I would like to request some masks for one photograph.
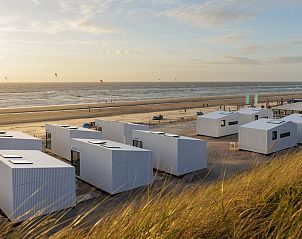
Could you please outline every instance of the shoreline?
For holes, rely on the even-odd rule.
[[[67,105],[45,106],[24,107],[16,108],[4,108],[0,109],[0,125],[27,123],[74,119],[78,119],[115,116],[129,114],[149,113],[153,112],[181,110],[188,109],[198,109],[222,105],[233,106],[243,106],[245,103],[245,95],[240,95],[236,96],[232,95],[224,95],[220,96],[210,96],[191,98],[170,98],[147,100],[106,103],[80,104]],[[269,97],[270,102],[276,102],[282,98],[285,102],[293,97],[302,98],[302,93],[300,94],[259,94],[259,104],[264,104]]]

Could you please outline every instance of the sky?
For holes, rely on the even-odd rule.
[[[0,82],[9,82],[100,81],[108,82],[119,81],[175,81],[246,81],[302,81],[302,0],[0,0]]]

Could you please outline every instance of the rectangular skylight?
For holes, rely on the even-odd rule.
[[[88,143],[95,144],[103,144],[101,145],[108,143],[106,141],[102,140],[91,140],[87,142],[90,142]]]
[[[110,145],[101,145],[104,147],[112,149],[116,148],[120,148],[122,147]]]
[[[7,131],[1,130],[0,129],[0,134],[5,134],[6,132]]]
[[[181,137],[179,135],[167,133],[165,135],[169,137],[173,137],[176,138]]]
[[[70,129],[74,129],[74,130],[79,128],[75,126],[71,126],[67,128]]]
[[[0,134],[0,137],[5,138],[5,137],[8,138],[12,138],[13,136],[12,135]]]
[[[280,120],[271,120],[266,123],[277,124],[281,124],[285,122],[286,121]]]
[[[1,154],[0,156],[4,158],[21,158],[23,157],[19,155],[7,154]]]
[[[220,112],[221,115],[229,115],[233,113],[234,112]]]
[[[70,127],[69,125],[65,125],[63,124],[58,126],[65,128]]]
[[[14,164],[33,164],[33,163],[27,160],[21,160],[19,159],[13,160],[14,159],[8,161]]]
[[[151,133],[155,134],[164,135],[166,133],[159,131],[152,131]]]

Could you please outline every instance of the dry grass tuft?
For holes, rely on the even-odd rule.
[[[177,190],[167,193],[163,188],[162,193],[149,192],[138,202],[133,202],[124,207],[112,211],[100,219],[92,228],[85,226],[85,216],[71,223],[52,236],[52,238],[141,238],[240,238],[302,238],[302,156],[300,152],[296,152],[277,158],[270,164],[256,168],[252,171],[222,182],[218,182],[209,186],[202,186],[191,188],[186,188],[181,191]],[[16,238],[23,236],[15,232]],[[43,226],[38,228],[43,231]],[[47,237],[40,234],[40,237]]]

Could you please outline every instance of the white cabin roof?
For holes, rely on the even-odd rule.
[[[239,127],[246,128],[250,128],[264,130],[269,130],[284,124],[287,124],[288,122],[284,120],[274,119],[260,119],[255,121],[254,121],[241,126]]]
[[[240,109],[238,112],[238,113],[243,114],[251,115],[256,114],[260,112],[262,112],[268,109],[260,108],[242,108],[244,109]]]
[[[53,157],[40,151],[36,150],[0,150],[0,161],[12,168],[56,168],[60,167],[61,168],[72,167],[72,166]]]
[[[17,139],[25,139],[40,140],[40,139],[24,133],[19,131],[10,131],[0,130],[0,139],[3,138],[8,138],[12,139],[10,138]]]
[[[107,122],[117,123],[127,125],[125,124],[136,126],[134,125],[139,126],[147,126],[143,124],[139,124],[130,122],[121,121],[106,119],[97,118],[94,120],[97,120]]]
[[[213,111],[215,112],[211,112],[201,116],[197,116],[200,117],[212,119],[220,119],[225,117],[228,116],[236,114],[238,112],[222,111]]]
[[[47,123],[46,125],[54,126],[62,128],[67,130],[71,130],[86,131],[97,131],[92,129],[81,127],[82,126],[77,126],[65,124],[49,124]]]
[[[184,139],[187,140],[191,140],[202,141],[202,140],[194,138],[183,136],[175,134],[167,133],[159,131],[152,131],[138,130],[134,130],[134,131],[147,133],[150,134],[159,135],[157,136],[161,137],[159,136],[164,137],[172,138],[176,140]]]
[[[100,140],[96,139],[89,139],[75,138],[71,139],[73,140],[83,142],[89,144],[90,144],[96,147],[100,147],[104,149],[108,149],[114,151],[121,151],[119,150],[126,151],[151,151],[149,150],[148,150],[136,147],[129,145],[124,144],[109,140],[105,140],[101,139]]]
[[[295,123],[302,123],[302,114],[292,114],[288,116],[287,116],[281,119],[287,121],[291,121]]]

